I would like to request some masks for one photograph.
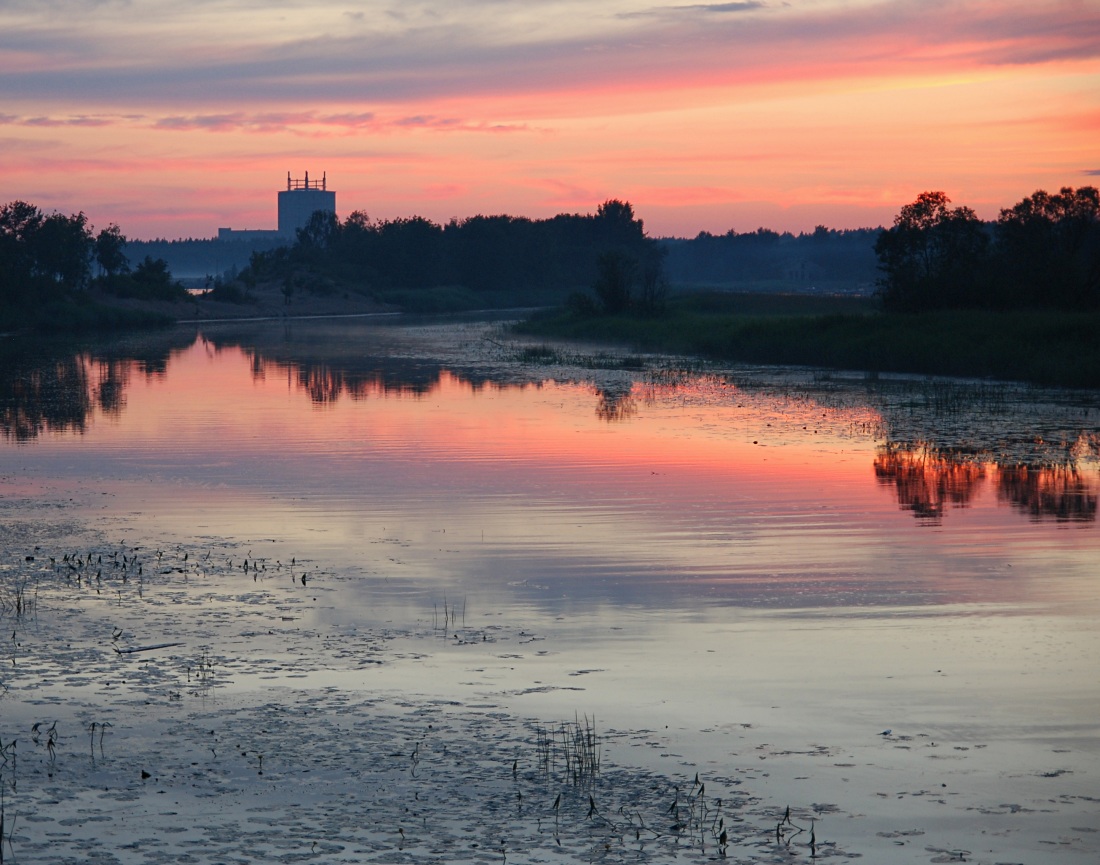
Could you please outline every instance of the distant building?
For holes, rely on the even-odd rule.
[[[327,177],[324,173],[321,181],[311,181],[307,171],[303,179],[293,179],[288,171],[286,190],[278,192],[278,228],[274,230],[238,230],[227,228],[218,228],[218,239],[223,241],[240,240],[278,240],[291,243],[295,238],[297,230],[307,225],[313,213],[319,211],[336,214],[335,192],[327,190]]]
[[[278,231],[285,236],[293,237],[298,229],[306,226],[314,212],[321,211],[335,215],[336,209],[334,191],[327,191],[327,178],[323,172],[322,181],[310,181],[307,171],[304,180],[293,180],[288,171],[287,190],[278,192]]]

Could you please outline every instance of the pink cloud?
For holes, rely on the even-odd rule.
[[[235,112],[223,114],[193,115],[178,115],[159,118],[151,123],[154,129],[177,132],[190,131],[265,133],[280,132],[317,137],[323,137],[329,134],[343,134],[418,129],[448,132],[482,132],[491,133],[525,131],[529,128],[526,124],[513,124],[463,120],[459,118],[430,115],[414,115],[391,118],[381,117],[373,112],[350,112],[326,114],[315,112],[266,112],[254,113]]]
[[[63,117],[43,116],[33,116],[29,117],[11,114],[1,114],[0,119],[0,124],[45,128],[60,127],[103,127],[112,125],[118,121],[116,117],[79,115]]]

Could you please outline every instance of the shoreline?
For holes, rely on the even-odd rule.
[[[822,307],[829,299],[795,296],[753,296],[714,292],[671,297],[668,310],[659,315],[582,315],[560,310],[531,318],[517,329],[526,337],[631,346],[637,350],[687,355],[722,363],[738,363],[864,371],[871,379],[881,374],[909,374],[934,377],[983,379],[1080,390],[1100,389],[1100,349],[1094,337],[1100,320],[1097,312],[959,310],[933,313],[890,313],[859,308],[849,299],[836,299],[834,312]]]
[[[667,311],[657,316],[615,315],[582,316],[552,307],[521,307],[459,310],[402,310],[357,294],[297,296],[290,306],[272,284],[253,289],[253,303],[239,304],[199,299],[171,302],[98,297],[99,307],[112,321],[84,320],[56,333],[119,333],[147,328],[228,322],[292,321],[322,318],[445,314],[525,317],[517,324],[516,333],[527,338],[617,347],[624,350],[665,353],[722,363],[811,368],[838,372],[859,371],[873,379],[883,374],[996,381],[1077,390],[1100,389],[1100,352],[1093,337],[1099,320],[1096,313],[1020,312],[963,310],[943,313],[903,314],[875,312],[866,298],[707,292],[674,294]],[[0,337],[17,338],[30,332],[8,330]]]

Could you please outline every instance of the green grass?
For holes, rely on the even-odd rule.
[[[622,344],[638,350],[689,354],[732,362],[814,366],[840,369],[1002,379],[1066,387],[1100,387],[1100,314],[1019,311],[1013,312],[962,311],[904,315],[880,313],[868,299],[736,294],[700,293],[676,296],[663,316],[577,316],[561,311],[537,315],[518,326],[519,331],[530,335]]]

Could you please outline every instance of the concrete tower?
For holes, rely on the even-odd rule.
[[[304,180],[293,179],[288,171],[286,190],[278,193],[278,233],[291,240],[295,239],[297,229],[305,227],[316,210],[336,214],[335,191],[327,191],[327,178],[324,173],[321,181],[310,181],[307,171]]]

